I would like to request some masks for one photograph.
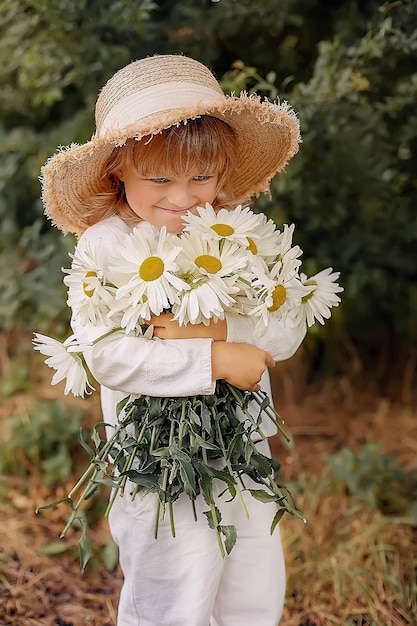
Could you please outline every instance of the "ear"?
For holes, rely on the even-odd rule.
[[[123,182],[124,181],[123,174],[122,170],[117,170],[114,174],[119,180]]]

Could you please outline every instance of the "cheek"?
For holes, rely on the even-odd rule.
[[[217,194],[217,182],[213,182],[206,190],[206,192],[204,196],[207,201],[212,202],[215,198]]]

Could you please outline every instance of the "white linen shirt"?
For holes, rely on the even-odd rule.
[[[215,383],[212,379],[211,350],[212,338],[153,340],[120,331],[116,331],[84,352],[86,362],[92,374],[101,387],[101,400],[104,422],[115,424],[117,417],[116,409],[118,402],[127,396],[148,395],[158,397],[180,397],[190,395],[212,395],[215,390]],[[305,328],[288,328],[278,320],[273,319],[262,336],[258,337],[255,332],[255,319],[238,314],[227,313],[227,342],[245,342],[263,349],[271,354],[275,361],[287,360],[295,353],[305,336]],[[109,261],[114,254],[121,236],[134,230],[118,216],[112,216],[88,228],[78,241],[77,251],[83,253],[87,245],[97,250],[98,267],[106,274]],[[80,344],[89,343],[108,332],[109,327],[90,324],[82,325],[79,313],[74,305],[72,312],[71,326]],[[142,220],[134,226],[143,230],[146,237],[158,237],[159,229]],[[266,369],[261,380],[261,388],[271,397],[270,378]],[[266,437],[275,434],[276,427],[269,421],[262,426]]]

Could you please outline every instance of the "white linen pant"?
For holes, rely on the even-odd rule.
[[[285,568],[279,528],[270,536],[270,525],[276,510],[276,505],[261,503],[245,492],[244,496],[250,517],[246,518],[238,497],[229,503],[224,496],[218,505],[222,515],[222,524],[235,524],[238,532],[237,542],[229,555],[222,560],[215,531],[209,528],[206,517],[202,512],[209,508],[200,496],[196,502],[198,520],[195,522],[189,497],[183,496],[173,505],[176,531],[176,538],[172,537],[168,511],[165,520],[159,524],[158,539],[154,538],[156,495],[136,496],[133,502],[127,492],[124,497],[117,497],[109,515],[109,526],[114,539],[119,546],[121,566],[124,576],[118,611],[118,626],[277,626],[281,616],[285,593]],[[218,490],[225,488],[222,482]]]

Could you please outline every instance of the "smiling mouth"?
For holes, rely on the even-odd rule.
[[[188,211],[192,210],[193,207],[189,207],[185,209],[180,210],[172,209],[174,210],[164,208],[162,207],[158,207],[162,210],[170,214],[177,215],[185,215]]]

